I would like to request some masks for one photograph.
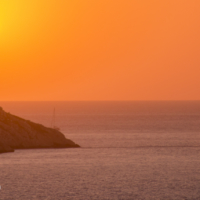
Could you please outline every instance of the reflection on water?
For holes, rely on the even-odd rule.
[[[91,199],[200,199],[200,193],[199,187],[200,173],[199,166],[200,148],[157,148],[152,148],[97,148],[89,149],[85,148],[81,149],[37,150],[19,150],[14,153],[5,154],[1,155],[1,163],[0,165],[1,173],[0,177],[2,188],[0,195],[4,199]]]
[[[30,103],[12,103],[5,102],[0,104],[7,111],[46,125],[50,124],[52,112],[52,108],[56,103],[57,117],[57,122],[66,136],[73,140],[83,147],[79,149],[52,149],[18,150],[14,153],[0,154],[0,199],[6,199],[10,200],[14,199],[53,199],[51,200],[60,199],[128,199],[200,199],[200,192],[199,188],[200,176],[200,106],[200,102],[137,102],[133,103],[129,102],[123,103],[118,102],[114,103],[105,102],[101,103],[88,102],[82,103],[78,102]]]

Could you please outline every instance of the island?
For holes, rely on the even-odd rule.
[[[65,138],[65,136],[59,131],[55,129],[46,127],[42,125],[19,117],[6,112],[0,107],[0,153],[12,152],[16,149],[23,149],[46,148],[75,148],[80,147],[80,146],[69,139]]]

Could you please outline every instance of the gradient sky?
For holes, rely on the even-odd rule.
[[[200,0],[170,0],[166,1],[156,0],[69,0],[62,1],[49,0],[0,0],[0,100],[118,100],[200,100]]]

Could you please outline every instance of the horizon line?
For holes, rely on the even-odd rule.
[[[196,101],[200,101],[200,99],[198,100],[0,100],[0,102],[181,102]]]

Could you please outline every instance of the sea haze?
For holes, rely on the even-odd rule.
[[[14,153],[0,154],[0,199],[6,199],[10,200],[15,199],[53,199],[93,199],[139,199],[143,200],[148,199],[200,199],[200,189],[199,191],[200,176],[200,101],[152,102],[0,102],[0,106],[6,111],[19,116],[47,126],[51,126],[54,107],[56,111],[56,123],[67,138],[71,139],[83,147],[79,149],[48,149],[26,150],[18,150]]]

